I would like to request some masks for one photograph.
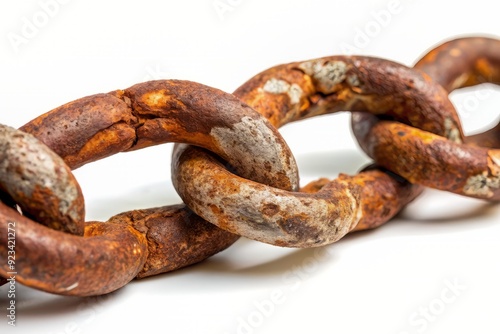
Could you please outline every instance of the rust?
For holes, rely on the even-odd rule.
[[[108,223],[119,224],[130,226],[141,233],[147,241],[148,247],[148,255],[141,271],[137,274],[137,278],[142,278],[182,268],[201,261],[225,249],[234,243],[240,237],[220,229],[205,221],[183,205],[172,206],[125,212],[110,218]]]
[[[446,91],[425,74],[392,61],[370,57],[354,56],[334,56],[276,66],[257,75],[236,90],[235,95],[268,118],[272,124],[279,127],[290,122],[310,117],[342,111],[365,111],[391,118],[416,127],[445,136],[455,141],[460,141],[463,137],[459,119]],[[300,97],[294,101],[287,93],[270,92],[264,88],[271,80],[279,80],[301,92]],[[334,84],[325,89],[330,77],[334,78]],[[344,64],[336,67],[331,64]]]
[[[73,101],[46,113],[23,126],[20,129],[33,135],[49,146],[66,161],[71,168],[75,169],[85,164],[120,152],[134,150],[170,142],[179,142],[192,144],[203,147],[216,153],[230,163],[239,175],[259,182],[268,183],[279,188],[290,189],[298,189],[298,180],[295,161],[287,145],[274,127],[255,111],[232,95],[204,85],[188,81],[174,80],[157,80],[138,84],[124,90],[119,90],[104,94],[97,94]],[[251,132],[245,133],[244,128]]]
[[[500,41],[484,38],[464,38],[448,42],[430,51],[412,68],[383,59],[355,56],[334,56],[276,66],[257,75],[235,91],[234,96],[197,83],[177,80],[161,80],[142,83],[123,90],[89,96],[66,104],[39,117],[20,128],[46,144],[72,168],[118,153],[169,142],[185,143],[175,146],[172,164],[174,184],[189,207],[181,205],[131,211],[114,216],[107,222],[88,222],[80,226],[84,237],[50,229],[34,221],[75,233],[82,232],[64,220],[60,203],[69,198],[41,185],[39,176],[18,191],[9,182],[19,186],[26,177],[21,169],[40,167],[15,156],[24,149],[29,160],[37,161],[35,153],[52,151],[23,143],[2,159],[1,179],[0,194],[0,238],[7,238],[7,222],[16,222],[18,282],[51,293],[83,296],[103,294],[116,290],[135,278],[143,278],[191,265],[227,248],[242,236],[279,246],[292,247],[315,247],[335,242],[349,232],[374,228],[388,221],[428,186],[494,201],[500,199],[500,150],[487,148],[499,146],[498,126],[484,134],[464,139],[459,119],[447,95],[451,90],[486,82],[500,83]],[[353,176],[342,174],[335,180],[319,179],[298,191],[298,178],[295,161],[288,147],[275,128],[294,121],[338,111],[353,111],[353,130],[362,148],[376,160],[377,164]],[[76,197],[81,198],[80,189],[67,166],[54,173],[72,180],[68,183],[78,188]],[[75,207],[72,219],[82,224],[83,202]],[[5,259],[0,267],[0,284],[4,282],[8,271]],[[10,137],[6,136],[0,154],[9,153]],[[65,183],[54,178],[56,186],[71,192]],[[7,245],[0,243],[0,259],[7,253]],[[19,215],[16,202],[27,216]],[[22,138],[31,138],[27,134],[15,132]]]
[[[331,182],[317,193],[313,194],[297,193],[279,189],[259,183],[244,179],[228,171],[221,162],[207,152],[188,145],[178,145],[174,150],[172,172],[174,185],[186,204],[195,212],[212,223],[230,232],[263,242],[276,245],[291,247],[315,247],[335,242],[348,232],[360,219],[359,195],[360,188],[346,180],[338,180]]]
[[[465,37],[444,42],[428,51],[417,61],[414,67],[428,74],[433,80],[439,84],[449,92],[459,88],[467,87],[477,85],[483,83],[491,83],[500,84],[500,43],[498,39],[482,37]]]
[[[325,245],[336,241],[350,231],[376,227],[389,220],[422,191],[422,187],[401,181],[399,177],[384,170],[365,172],[353,177],[345,175],[336,180],[307,186],[304,193],[289,192],[249,182],[225,171],[222,165],[202,150],[178,145],[174,150],[172,169],[173,182],[183,201],[198,214],[216,225],[233,233],[263,242],[286,247],[311,247]],[[258,74],[235,91],[235,95],[268,118],[273,125],[278,126],[311,117],[341,111],[368,111],[376,115],[387,117],[445,136],[454,142],[462,142],[463,136],[459,119],[446,91],[426,74],[391,61],[376,58],[355,56],[334,56],[276,66]],[[366,122],[359,122],[359,127],[367,127]],[[237,193],[228,190],[237,188]]]
[[[406,178],[411,182],[472,197],[495,201],[500,200],[500,177],[497,172],[500,160],[490,158],[500,155],[500,150],[491,147],[499,147],[500,124],[485,133],[473,136],[464,140],[465,144],[457,143],[446,139],[438,132],[433,133],[390,121],[381,121],[366,114],[354,114],[353,119],[353,131],[360,145],[366,153],[382,166]],[[447,42],[430,51],[417,62],[414,67],[425,72],[448,91],[483,83],[500,84],[500,41],[491,38],[463,38]]]
[[[120,99],[110,94],[98,94],[73,101],[48,112],[36,118],[19,129],[31,134],[43,142],[64,159],[69,166],[74,169],[84,165],[83,161],[91,162],[85,152],[91,152],[95,161],[99,159],[129,148],[135,142],[135,133],[133,124],[137,122],[137,118],[133,116],[127,105]],[[120,131],[108,130],[117,124],[124,128]],[[119,138],[109,138],[115,136]]]
[[[415,64],[415,68],[424,71],[445,88],[449,92],[456,89],[478,85],[484,83],[500,84],[500,43],[497,39],[482,37],[464,37],[446,42],[436,47],[427,53]],[[496,148],[500,147],[500,123],[497,126],[482,133],[473,135],[465,138],[466,143],[478,146],[490,148]]]
[[[33,221],[0,203],[0,240],[7,240],[8,230],[8,222],[15,222],[16,234],[16,279],[19,283],[45,291],[58,294],[84,296],[104,294],[115,290],[128,282],[135,277],[144,262],[148,252],[141,234],[129,227],[114,224],[88,223],[85,227],[85,237],[77,236],[50,229]],[[0,276],[6,276],[9,271],[6,260],[0,266]],[[6,242],[1,242],[0,247],[0,253],[3,258],[8,250]]]
[[[379,166],[374,165],[364,169],[350,179],[361,188],[361,203],[362,217],[358,223],[351,231],[352,232],[375,228],[385,223],[398,214],[400,210],[422,193],[424,187],[411,183],[397,175]],[[307,184],[301,188],[301,192],[311,193],[315,193],[319,191],[327,184],[332,181],[326,178],[322,178]],[[344,174],[340,174],[338,178],[343,179],[350,178]]]
[[[31,135],[4,125],[0,125],[0,189],[7,193],[12,204],[17,202],[25,215],[37,218],[38,222],[51,228],[75,234],[82,235],[85,212],[83,195],[79,185],[68,167],[63,160],[45,145]]]
[[[183,141],[210,149],[231,163],[234,170],[251,179],[281,188],[293,190],[299,187],[295,161],[288,147],[277,131],[262,116],[233,96],[215,89],[188,81],[165,80],[142,83],[124,90],[90,96],[68,103],[45,114],[23,126],[20,135],[27,137],[29,132],[42,140],[75,169],[85,164],[122,151],[128,151],[167,142]],[[16,211],[2,205],[0,237],[7,237],[6,226],[10,219],[19,226],[17,236],[21,245],[17,249],[23,260],[19,265],[18,280],[23,284],[52,293],[84,296],[102,294],[118,289],[135,277],[141,278],[191,265],[227,248],[237,240],[238,236],[220,229],[198,217],[184,205],[127,212],[113,217],[107,223],[95,222],[86,224],[84,238],[49,230],[35,224],[30,218],[40,222],[44,216],[55,224],[63,221],[56,214],[46,208],[33,213],[29,218],[22,216]],[[30,200],[34,202],[47,203],[51,198],[45,198],[49,193],[37,188]],[[3,160],[9,165],[16,161],[12,155]],[[13,175],[6,169],[4,180],[8,181]],[[1,265],[0,275],[6,275],[8,268]],[[24,160],[16,165],[23,168],[30,165]],[[62,181],[55,181],[58,187],[66,187]],[[38,146],[26,145],[38,153]],[[72,177],[70,170],[66,167],[65,173]],[[51,152],[63,164],[61,158]],[[20,198],[21,205],[27,200]]]

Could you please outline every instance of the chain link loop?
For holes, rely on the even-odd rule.
[[[414,183],[467,196],[495,201],[500,200],[500,149],[491,149],[485,148],[497,145],[500,135],[498,126],[484,134],[465,139],[465,143],[470,143],[475,145],[461,144],[431,133],[402,124],[388,121],[380,121],[367,115],[357,114],[353,118],[353,132],[364,151],[378,163]],[[500,84],[500,41],[486,38],[464,38],[447,42],[430,52],[415,64],[415,68],[423,70],[449,92],[461,88],[486,83]]]
[[[25,125],[21,129],[38,137],[74,168],[116,153],[173,141],[189,142],[209,149],[227,159],[243,176],[284,189],[296,189],[298,185],[297,169],[294,158],[278,131],[261,116],[234,96],[203,85],[186,81],[164,80],[142,83],[125,90],[90,96],[68,103],[41,116]],[[237,240],[237,236],[221,230],[197,217],[185,206],[177,206],[130,212],[115,216],[107,223],[86,223],[84,238],[46,229],[0,203],[0,222],[15,221],[18,226],[16,251],[19,258],[17,281],[33,287],[53,293],[72,295],[92,295],[108,293],[121,287],[135,277],[144,277],[180,268],[200,261],[226,248]],[[0,226],[0,237],[7,236],[7,223]],[[6,275],[8,268],[4,265],[0,269],[0,275]]]
[[[398,179],[387,182],[387,177],[380,177],[380,184],[373,178],[369,191],[361,192],[367,184],[366,175],[350,177],[346,175],[326,184],[316,193],[292,193],[248,182],[226,171],[221,164],[199,149],[178,146],[173,155],[172,178],[176,189],[183,200],[194,212],[223,229],[245,237],[274,245],[292,247],[310,247],[326,245],[338,240],[361,223],[358,229],[380,225],[392,217],[377,207],[387,207],[391,215],[398,212],[420,192],[417,186],[408,197],[394,191],[404,192],[399,186]],[[260,73],[237,89],[234,94],[267,117],[274,125],[279,126],[306,118],[341,111],[368,111],[376,115],[388,117],[443,135],[456,142],[460,142],[463,137],[458,116],[444,89],[423,73],[394,62],[377,58],[354,56],[335,56],[276,66]],[[405,199],[400,201],[380,201],[383,197]],[[366,126],[361,122],[360,127]]]

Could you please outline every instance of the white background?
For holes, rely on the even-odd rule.
[[[481,201],[429,190],[394,220],[378,229],[349,236],[317,253],[313,250],[284,249],[241,239],[229,249],[198,265],[176,272],[133,282],[115,293],[99,298],[76,298],[56,296],[17,285],[17,327],[7,326],[6,309],[8,301],[6,286],[0,288],[0,332],[5,333],[107,333],[124,331],[177,333],[499,333],[500,270],[498,263],[500,232],[500,207]],[[355,53],[379,56],[410,65],[430,47],[441,41],[462,35],[499,34],[498,8],[493,8],[494,1],[401,1],[391,15],[380,18],[381,12],[391,8],[391,1],[266,1],[262,0],[122,1],[71,0],[52,8],[51,17],[43,14],[43,4],[51,0],[3,1],[0,5],[0,123],[18,127],[40,114],[79,97],[126,87],[149,79],[174,78],[196,81],[230,92],[257,73],[277,64],[349,52],[348,46],[356,47]],[[180,203],[170,181],[170,154],[172,146],[168,144],[138,152],[121,154],[74,171],[86,196],[87,220],[104,220],[121,211]],[[295,154],[300,167],[303,184],[320,176],[335,177],[339,172],[354,173],[368,160],[351,137],[348,112],[289,125],[281,130]],[[460,113],[467,133],[477,132],[497,122],[500,93],[476,94],[482,87],[451,95]],[[26,40],[16,47],[9,39],[15,35]],[[224,12],[218,12],[213,5],[223,3],[231,7]],[[27,22],[38,23],[36,30],[22,31]]]

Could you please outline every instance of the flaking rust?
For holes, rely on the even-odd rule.
[[[498,200],[500,199],[500,151],[496,150],[490,150],[487,154],[487,171],[483,171],[482,173],[470,176],[467,180],[463,190],[464,194],[474,197]]]
[[[311,60],[298,64],[298,68],[311,77],[317,84],[317,90],[324,94],[330,94],[335,92],[339,88],[338,85],[342,83],[346,79],[346,75],[348,68],[347,64],[341,60],[335,61]]]
[[[345,180],[332,181],[320,191],[314,194],[297,193],[278,189],[258,183],[245,180],[227,171],[221,163],[207,153],[188,146],[176,146],[172,173],[174,185],[185,202],[196,212],[209,221],[233,233],[266,243],[289,247],[315,247],[335,242],[348,232],[350,227],[357,224],[360,218],[359,194],[361,189]]]
[[[74,168],[116,153],[168,142],[180,142],[200,146],[210,151],[187,145],[177,145],[172,159],[174,184],[190,208],[181,205],[126,212],[113,217],[107,222],[85,222],[83,237],[53,230],[34,222],[44,216],[52,227],[58,228],[64,214],[72,211],[64,201],[74,193],[53,175],[43,180],[36,173],[37,167],[11,156],[3,157],[0,172],[3,177],[1,190],[9,190],[7,185],[12,169],[34,168],[26,174],[14,174],[21,179],[34,175],[34,183],[55,182],[53,203],[57,209],[30,213],[30,217],[23,216],[14,208],[30,200],[41,203],[48,192],[19,181],[21,196],[0,194],[0,238],[6,239],[9,221],[16,221],[17,279],[20,283],[52,293],[83,296],[104,294],[120,288],[131,280],[178,269],[198,262],[228,247],[242,235],[279,246],[294,247],[313,247],[335,242],[349,232],[377,227],[386,222],[422,192],[424,185],[485,199],[500,199],[500,151],[491,147],[498,146],[500,125],[483,134],[463,139],[459,118],[447,96],[451,90],[484,82],[500,83],[500,41],[484,38],[465,38],[446,43],[430,51],[413,69],[387,60],[356,56],[334,56],[277,66],[260,73],[236,90],[234,96],[200,84],[176,80],[151,81],[108,93],[90,96],[68,103],[37,118],[21,128],[43,142]],[[320,179],[297,192],[298,178],[294,157],[274,126],[337,111],[353,111],[353,129],[362,148],[377,161],[377,165],[363,170],[356,176],[341,175],[335,180]],[[7,276],[7,245],[0,243],[0,276]],[[34,150],[33,161],[41,153],[35,141],[14,150]],[[0,150],[4,155],[10,145],[7,139]],[[224,159],[239,176],[227,171]],[[62,170],[70,180],[71,172],[64,165]],[[396,121],[380,121],[376,116],[382,116]]]
[[[31,133],[42,140],[74,168],[116,153],[173,141],[184,141],[213,150],[234,164],[234,168],[249,178],[289,190],[299,187],[295,161],[288,147],[277,131],[259,114],[230,94],[193,82],[173,80],[142,83],[124,90],[90,96],[68,103],[45,114],[23,126],[19,136],[33,138],[27,147],[37,153],[44,152],[57,158],[69,178],[73,175],[61,159],[47,148],[43,152],[37,148],[46,146],[24,132]],[[136,277],[141,278],[173,270],[196,263],[227,248],[237,240],[238,236],[220,229],[198,217],[185,206],[166,207],[128,212],[111,218],[108,223],[94,222],[86,223],[84,237],[57,232],[43,227],[0,202],[0,222],[16,221],[18,244],[16,251],[20,258],[17,279],[20,283],[52,293],[83,296],[104,294],[118,289]],[[62,222],[60,215],[51,211],[34,212],[32,219],[39,220],[42,215],[50,221]],[[58,189],[66,185],[53,174],[41,181],[54,184]],[[68,198],[57,192],[54,201],[58,206]],[[0,269],[0,276],[7,276],[6,257]],[[1,224],[0,237],[7,236],[7,224]],[[7,255],[6,245],[1,245],[0,257]],[[12,178],[11,170],[5,170],[5,180]],[[37,181],[39,168],[35,166],[32,173]],[[21,161],[18,167],[29,167],[29,162]],[[26,200],[21,197],[16,199],[22,206]],[[197,99],[192,99],[192,91],[197,93]],[[63,187],[66,193],[73,188]],[[83,225],[83,215],[79,215],[80,221]],[[15,160],[5,159],[9,163]]]
[[[444,118],[444,132],[438,132],[418,126],[414,128],[385,121],[368,121],[366,116],[353,117],[353,125],[354,133],[360,145],[377,163],[415,183],[467,196],[496,201],[500,200],[500,178],[498,171],[499,150],[490,148],[499,145],[500,124],[485,133],[462,139],[461,132],[456,126],[455,114]],[[500,84],[500,40],[486,38],[462,38],[447,42],[432,50],[416,63],[415,68],[426,73],[436,82],[442,85],[448,93],[456,89],[484,83]]]
[[[104,294],[113,291],[127,283],[134,278],[142,267],[148,253],[143,236],[131,228],[114,224],[90,223],[86,224],[84,237],[64,233],[50,229],[33,221],[0,203],[0,237],[5,241],[8,233],[8,224],[4,223],[10,221],[16,223],[16,280],[20,283],[47,292],[64,295],[88,296]],[[0,243],[0,258],[6,256],[8,249],[6,243]],[[0,275],[6,276],[10,270],[4,265],[0,265]]]
[[[269,183],[277,188],[298,189],[298,179],[296,163],[290,149],[274,127],[255,111],[233,96],[211,87],[192,82],[179,80],[158,80],[138,84],[123,90],[89,96],[66,104],[43,115],[22,126],[21,130],[32,134],[50,147],[66,161],[71,168],[77,168],[85,164],[120,152],[133,150],[170,142],[183,142],[203,147],[216,153],[229,162],[241,176],[260,182]],[[247,136],[241,136],[241,127],[252,126],[254,140],[264,140],[260,145],[249,145]],[[222,142],[216,134],[225,134]],[[197,92],[196,99],[192,98],[192,92]],[[254,157],[251,162],[248,157]]]
[[[0,124],[0,189],[8,193],[14,202],[19,204],[25,215],[37,217],[39,222],[53,229],[64,231],[69,233],[82,235],[85,212],[83,195],[79,185],[70,170],[61,158],[53,152],[49,148],[32,136],[24,132]]]
[[[296,84],[291,85],[285,81],[274,78],[272,78],[267,81],[262,88],[263,92],[274,94],[281,94],[286,93],[288,96],[292,104],[296,104],[299,103],[301,98],[303,94],[301,87]]]
[[[390,219],[421,192],[422,187],[405,182],[387,171],[365,171],[354,177],[344,176],[340,179],[331,181],[313,193],[308,194],[283,191],[247,181],[227,172],[218,161],[199,149],[182,146],[174,151],[172,176],[175,187],[186,204],[202,217],[222,228],[239,235],[270,244],[289,247],[313,247],[329,244],[338,240],[350,231],[376,227]],[[376,58],[353,56],[335,56],[277,66],[260,73],[236,90],[235,95],[270,119],[272,123],[278,126],[313,116],[347,110],[353,111],[364,110],[392,117],[400,121],[460,140],[462,136],[459,120],[445,90],[420,72],[393,62]],[[291,94],[292,87],[301,94]]]

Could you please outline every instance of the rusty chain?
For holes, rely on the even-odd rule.
[[[353,119],[354,133],[364,151],[384,167],[390,166],[391,170],[407,179],[411,182],[472,197],[493,200],[500,200],[500,150],[491,148],[498,144],[500,134],[498,126],[488,132],[465,139],[466,144],[450,141],[428,132],[401,124],[388,121],[381,122],[366,115],[357,114]],[[433,50],[416,63],[415,67],[425,72],[449,92],[459,88],[485,83],[500,84],[500,44],[498,40],[482,38],[467,38],[454,40],[444,44]],[[411,157],[420,157],[418,161]]]
[[[335,56],[276,66],[255,76],[231,94],[193,82],[164,80],[142,83],[126,89],[90,96],[68,103],[33,120],[17,130],[0,126],[0,239],[0,277],[7,277],[7,223],[16,222],[17,280],[23,284],[52,293],[83,296],[104,294],[122,287],[131,280],[170,271],[196,263],[230,246],[241,236],[280,246],[293,247],[315,247],[335,242],[351,231],[373,228],[386,222],[420,194],[425,186],[490,200],[498,200],[500,196],[500,153],[493,148],[500,145],[499,126],[483,134],[464,138],[458,115],[447,96],[452,90],[485,82],[500,83],[500,41],[486,38],[464,38],[445,43],[431,50],[411,68],[384,59],[356,56]],[[84,222],[84,205],[82,193],[70,170],[123,151],[129,151],[168,142],[176,142],[172,162],[172,181],[186,204],[126,212],[112,217],[106,222]],[[341,175],[335,180],[320,179],[298,190],[298,172],[293,155],[276,128],[290,122],[339,111],[352,111],[353,131],[361,147],[378,164],[364,169],[355,176]]]

